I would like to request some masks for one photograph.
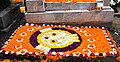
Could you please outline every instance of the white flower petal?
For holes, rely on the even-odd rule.
[[[19,35],[22,36],[26,36],[28,34],[25,32],[23,32]]]
[[[18,45],[15,45],[15,49],[23,48],[22,47],[22,45],[19,45],[19,48]]]
[[[88,31],[81,29],[80,28],[80,32],[85,33]]]
[[[40,49],[46,52],[49,52],[51,48],[46,47],[41,45],[40,43],[39,45],[34,48],[36,49]]]
[[[27,31],[31,32],[34,31],[34,28],[31,29],[27,28]]]
[[[79,27],[71,27],[75,30],[79,30]]]
[[[51,28],[48,28],[40,30],[40,32],[44,32],[49,30],[53,30]]]
[[[28,53],[28,50],[24,49],[22,49],[17,53],[22,55],[26,54],[27,51]],[[21,52],[24,51],[24,53]]]
[[[21,42],[25,39],[22,38],[20,39],[15,40],[18,42]]]
[[[88,43],[87,47],[92,49],[93,48],[97,47],[93,44],[89,44]],[[92,45],[92,47],[90,46]]]

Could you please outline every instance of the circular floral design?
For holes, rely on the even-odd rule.
[[[82,51],[86,53],[90,53],[92,52],[88,49],[83,49]]]
[[[88,44],[88,48],[95,48],[95,45],[93,44]]]
[[[28,34],[25,32],[23,32],[19,35],[22,36],[26,36]]]
[[[90,38],[89,37],[88,42],[94,42],[96,40],[92,38]]]
[[[86,30],[82,29],[80,29],[80,32],[84,33],[88,32]]]
[[[22,48],[22,45],[16,45],[15,48],[17,49]]]
[[[80,54],[80,52],[74,52],[74,54],[73,52],[74,56],[79,56]]]
[[[48,52],[50,51],[51,53],[51,51],[60,52],[64,51],[71,50],[79,46],[82,40],[81,39],[80,35],[79,35],[74,31],[68,29],[62,28],[46,28],[48,29],[44,29],[36,32],[31,36],[30,41],[31,45],[37,49],[41,49]]]
[[[91,34],[87,33],[83,34],[86,36],[91,36]]]
[[[22,38],[19,38],[15,41],[20,42],[21,42],[25,39]]]
[[[73,27],[74,30],[79,30],[79,27]]]
[[[27,31],[31,32],[34,31],[34,28],[27,28]]]
[[[16,53],[19,55],[24,55],[29,51],[25,49],[21,49],[19,52]]]

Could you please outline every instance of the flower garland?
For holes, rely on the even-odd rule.
[[[56,60],[62,58],[60,57],[69,56],[75,56],[79,57],[94,58],[98,57],[115,56],[117,53],[116,46],[113,42],[112,38],[111,38],[109,33],[103,26],[102,28],[96,27],[87,26],[85,27],[82,26],[78,27],[74,26],[74,27],[67,25],[69,26],[63,25],[47,25],[43,24],[43,25],[32,24],[26,23],[27,24],[19,27],[18,27],[8,41],[6,41],[4,46],[1,48],[0,52],[7,54],[11,54],[22,55],[26,55],[30,54],[35,55],[39,55],[41,56],[46,55],[47,57],[52,59],[57,57],[59,58],[53,60]]]

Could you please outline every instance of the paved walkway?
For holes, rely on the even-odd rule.
[[[120,50],[120,15],[118,16],[114,16],[114,19],[113,19],[111,31],[110,31],[113,38],[116,42],[117,46],[117,48],[118,46]]]
[[[120,31],[120,14],[119,16],[115,16],[113,21],[113,25],[112,26],[116,29]]]

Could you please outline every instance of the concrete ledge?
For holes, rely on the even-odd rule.
[[[102,9],[105,10],[110,10],[113,9],[109,6],[103,6]]]
[[[46,3],[45,8],[47,10],[74,10],[87,9],[91,9],[93,6],[94,8],[98,5],[97,4],[96,2],[90,2],[92,3],[87,2],[89,3],[85,2],[83,3]]]
[[[38,13],[25,13],[26,18],[26,22],[33,23],[69,23],[67,24],[72,23],[77,23],[82,25],[83,24],[84,25],[86,23],[90,24],[90,22],[95,22],[95,24],[99,24],[99,23],[99,22],[104,23],[108,23],[112,22],[114,13],[112,9],[111,10],[109,9],[110,10],[105,10],[97,11],[93,10],[95,11],[81,10],[75,10],[61,11],[49,11]],[[100,25],[104,25],[102,24],[100,24]]]

